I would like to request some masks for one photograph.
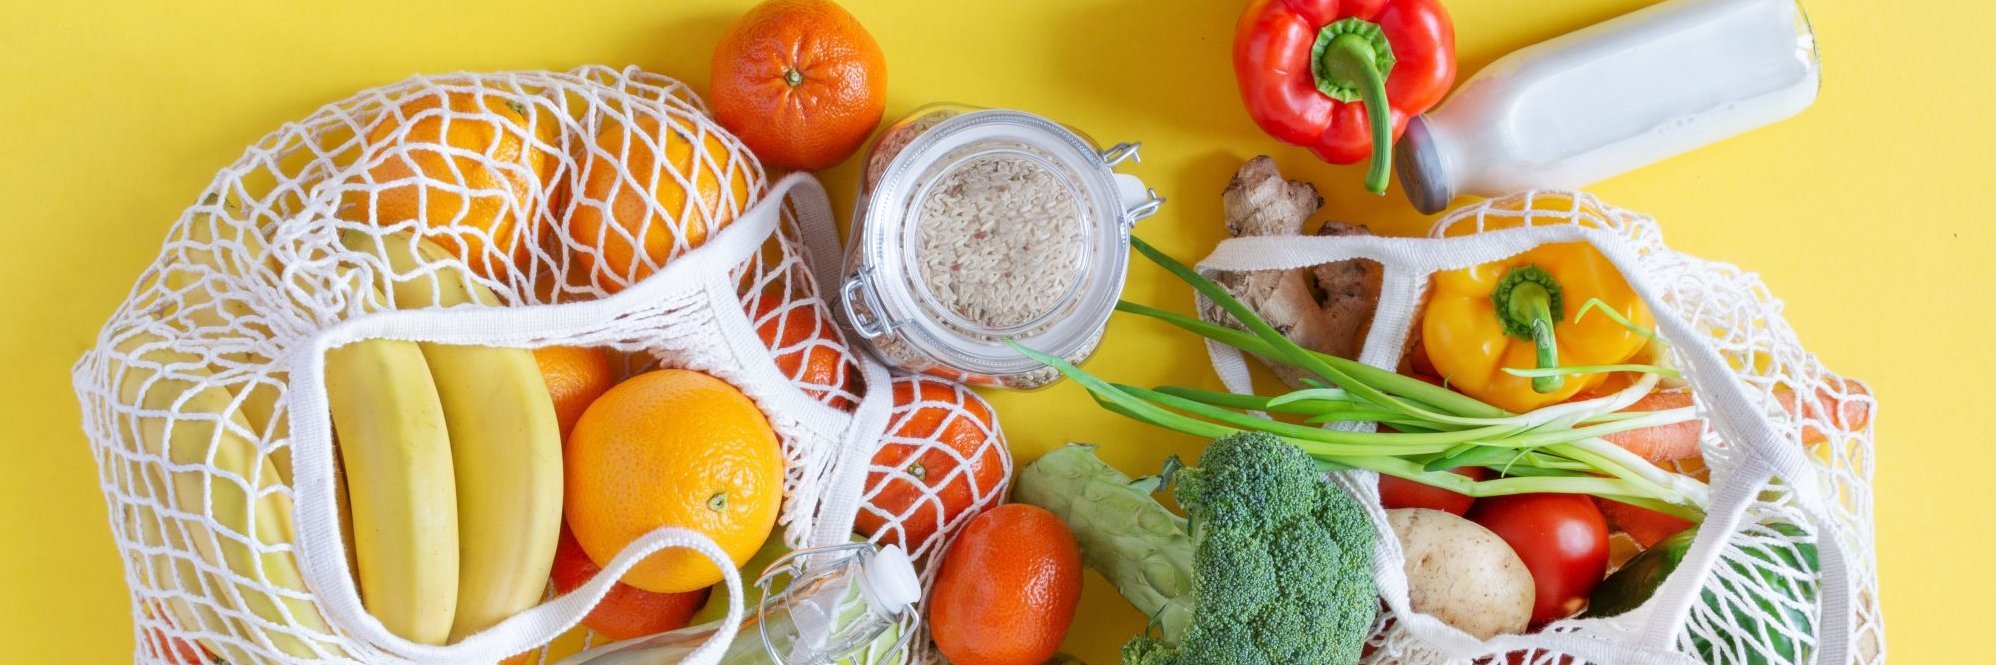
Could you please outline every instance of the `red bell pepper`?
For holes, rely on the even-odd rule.
[[[1391,164],[1391,143],[1403,133],[1408,119],[1438,104],[1453,82],[1455,71],[1453,26],[1444,9],[1433,0],[1253,0],[1238,23],[1233,57],[1238,83],[1249,114],[1264,131],[1286,143],[1308,147],[1325,161],[1345,165],[1372,156],[1366,187],[1374,193],[1384,193]]]

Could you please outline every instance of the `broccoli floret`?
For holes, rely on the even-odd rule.
[[[1153,618],[1153,627],[1131,639],[1123,648],[1124,665],[1260,665],[1356,662],[1376,614],[1377,592],[1371,573],[1375,536],[1360,504],[1321,478],[1310,458],[1299,449],[1265,433],[1245,433],[1217,440],[1207,449],[1199,464],[1173,473],[1173,493],[1187,517],[1176,516],[1151,497],[1159,479],[1132,480],[1095,457],[1092,446],[1072,444],[1050,453],[1021,472],[1014,499],[1046,508],[1060,516],[1076,534],[1088,564],[1104,574],[1140,611]]]

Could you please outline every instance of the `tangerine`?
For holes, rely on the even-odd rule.
[[[942,654],[957,665],[1038,665],[1055,656],[1073,618],[1082,584],[1081,555],[1076,537],[1055,514],[1036,506],[1015,503],[998,506],[973,518],[951,544],[935,583],[929,613],[933,638]]]
[[[536,223],[540,211],[552,205],[553,177],[559,162],[549,148],[558,142],[558,122],[532,101],[501,90],[450,90],[409,99],[376,125],[367,135],[364,157],[370,164],[342,195],[342,212],[380,226],[418,220],[431,229],[424,236],[464,260],[475,273],[501,279],[540,243],[545,228]]]
[[[640,114],[633,122],[609,121],[577,161],[583,163],[579,198],[563,230],[568,242],[579,248],[582,262],[598,288],[614,294],[654,273],[674,257],[699,246],[749,206],[751,184],[759,180],[760,167],[752,154],[737,151],[721,134],[674,120],[665,124],[652,115]]]
[[[664,594],[649,592],[620,582],[613,585],[611,589],[581,621],[584,626],[611,641],[620,641],[686,627],[708,598],[710,588],[681,593]],[[582,549],[568,530],[564,528],[559,541],[552,571],[552,581],[556,593],[564,594],[590,581],[602,570]]]
[[[591,403],[616,384],[617,372],[608,353],[604,349],[561,346],[536,348],[533,353],[555,405],[559,430],[565,442],[576,423]]]
[[[719,41],[712,59],[710,96],[717,121],[736,135],[769,166],[791,170],[819,170],[838,164],[855,152],[879,123],[884,111],[887,79],[884,56],[876,41],[851,14],[830,0],[768,0],[748,10]]]

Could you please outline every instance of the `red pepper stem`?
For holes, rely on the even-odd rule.
[[[1385,193],[1391,170],[1392,142],[1391,111],[1384,85],[1395,60],[1377,24],[1354,18],[1347,18],[1323,27],[1313,51],[1316,61],[1314,71],[1319,89],[1334,98],[1349,102],[1352,91],[1365,105],[1373,139],[1370,167],[1365,183],[1367,189],[1376,194]]]

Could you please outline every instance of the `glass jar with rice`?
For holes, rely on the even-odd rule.
[[[1006,345],[1008,340],[1078,363],[1092,354],[1121,291],[1127,266],[1129,230],[1135,222],[1154,213],[1163,200],[1133,176],[1113,172],[1114,165],[1137,156],[1137,144],[1120,144],[1103,150],[1081,133],[1027,112],[934,104],[918,110],[883,132],[869,151],[854,214],[839,301],[843,320],[877,358],[892,366],[978,385],[1028,389],[1051,383],[1059,374]]]

